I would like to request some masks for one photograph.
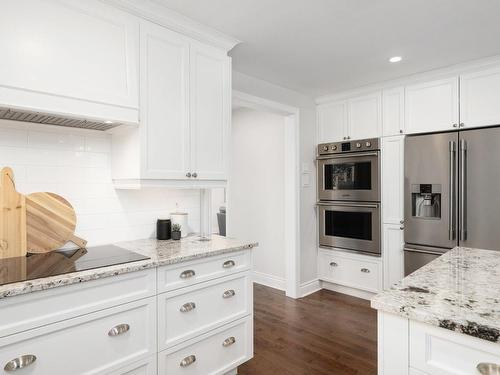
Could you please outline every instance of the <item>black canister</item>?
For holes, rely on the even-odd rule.
[[[170,240],[171,238],[171,220],[169,219],[158,219],[157,222],[157,239],[160,240]]]

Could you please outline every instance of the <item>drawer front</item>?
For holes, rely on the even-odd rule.
[[[0,300],[0,310],[2,314],[0,321],[0,337],[83,315],[143,298],[154,296],[156,292],[156,269],[150,269],[142,271],[129,273],[71,285],[30,293],[23,295],[5,298]]]
[[[178,374],[189,375],[215,375],[224,374],[253,357],[253,331],[252,318],[248,317],[227,325],[204,336],[198,341],[191,340],[188,344],[165,351],[159,353],[158,364],[158,375],[164,375]]]
[[[119,370],[108,373],[110,375],[157,375],[157,358],[156,354],[140,361],[131,364],[121,368]]]
[[[245,272],[186,288],[158,295],[158,332],[159,351],[177,344],[229,322],[251,314],[252,305],[252,285],[249,272]]]
[[[109,373],[129,364],[151,356],[155,353],[156,307],[155,296],[145,299],[80,317],[53,324],[0,339],[0,374],[12,374],[4,371],[4,366],[11,361],[24,355],[32,355],[37,358],[32,364],[18,372],[24,375],[48,374],[53,375],[84,374],[88,375]]]
[[[158,268],[158,293],[160,293],[188,286],[216,278],[225,276],[250,269],[251,263],[250,251],[237,252],[211,258],[207,258],[185,263],[162,267]]]
[[[476,368],[478,364],[483,362],[500,364],[500,345],[480,339],[426,324],[410,321],[410,367],[431,375],[465,375],[478,374]]]
[[[382,276],[380,260],[375,260],[370,257],[359,256],[339,255],[332,252],[319,251],[318,263],[318,272],[321,279],[334,283],[350,287],[364,290],[376,293],[382,289]]]

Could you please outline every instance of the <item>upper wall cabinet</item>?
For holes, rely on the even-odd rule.
[[[2,57],[0,61],[0,106],[37,110],[46,112],[138,123],[138,68],[139,20],[133,16],[96,0],[81,1],[73,0],[4,0],[0,14],[0,48]]]
[[[500,125],[500,67],[467,74],[460,75],[460,121],[464,127],[475,127],[493,125]]]
[[[407,133],[418,133],[433,132],[447,130],[451,130],[458,127],[459,122],[458,115],[459,96],[458,87],[458,77],[453,78],[428,82],[415,85],[407,86],[405,90],[405,124]]]
[[[318,143],[342,141],[347,137],[348,116],[347,105],[347,101],[340,101],[338,102],[325,104],[317,107]]]
[[[381,132],[382,120],[382,100],[381,93],[377,92],[369,95],[349,99],[348,104],[348,108],[349,112],[348,117],[348,128],[347,139],[351,139],[374,138],[379,136]]]
[[[384,90],[382,94],[383,110],[382,119],[383,117],[382,132],[383,136],[393,136],[405,133],[404,114],[404,87],[400,87],[396,88]]]

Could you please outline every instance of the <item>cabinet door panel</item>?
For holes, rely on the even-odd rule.
[[[458,95],[458,78],[455,77],[450,79],[428,82],[422,84],[407,86],[405,90],[405,124],[407,133],[420,133],[441,131],[454,129],[454,125],[458,125],[459,100]]]
[[[322,105],[317,107],[318,140],[319,143],[342,141],[346,137],[348,116],[347,111],[347,101],[342,101],[340,102]]]
[[[382,143],[382,150],[381,154],[382,160],[382,217],[383,223],[396,224],[401,224],[400,222],[404,216],[403,210],[404,204],[403,196],[404,192],[404,136],[396,136],[383,138]]]
[[[138,78],[137,63],[139,24],[135,17],[98,1],[52,0],[8,0],[2,2],[2,10],[0,14],[0,47],[2,54],[0,61],[0,85],[58,96],[82,99],[102,103],[138,108]]]
[[[227,144],[228,140],[230,114],[230,60],[225,52],[196,44],[191,44],[190,91],[191,157],[191,172],[197,175],[196,179],[211,180],[226,180],[228,150]]]
[[[381,93],[376,93],[356,98],[350,99],[348,104],[349,112],[349,119],[348,136],[352,139],[374,138],[380,135],[382,116]]]
[[[496,68],[460,76],[460,121],[467,127],[476,127],[500,124],[500,68]]]
[[[382,130],[383,136],[392,136],[404,133],[404,90],[403,86],[398,88],[384,90],[382,95],[383,107],[383,126],[382,124],[383,132]]]
[[[384,272],[384,288],[387,289],[402,279],[404,275],[404,256],[403,247],[404,243],[403,236],[403,231],[399,225],[388,224],[383,226],[383,244]]]
[[[189,45],[188,41],[178,34],[156,25],[148,22],[141,22],[141,114],[142,162],[143,178],[161,178],[184,179],[189,169],[189,140],[188,103]]]

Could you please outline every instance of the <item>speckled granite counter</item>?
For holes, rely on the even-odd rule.
[[[179,241],[159,241],[155,239],[146,239],[117,243],[116,245],[150,257],[150,259],[70,273],[49,277],[14,283],[0,286],[0,299],[13,296],[84,282],[160,266],[183,262],[195,259],[209,257],[255,247],[257,243],[239,241],[231,238],[213,235],[209,241],[202,241],[196,236],[190,236]]]
[[[405,278],[389,290],[374,297],[371,301],[371,306],[376,309],[395,314],[408,318],[480,338],[494,342],[500,342],[500,252],[460,247],[456,247],[432,262]]]

